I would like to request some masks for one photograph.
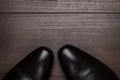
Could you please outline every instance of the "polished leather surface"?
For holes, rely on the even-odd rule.
[[[40,47],[38,48],[32,52],[25,58],[20,62],[11,70],[6,74],[2,80],[48,80],[49,78],[49,77],[51,70],[53,62],[53,55],[52,51],[45,47]]]
[[[58,52],[58,57],[62,68],[66,76],[67,80],[119,80],[119,79],[115,73],[107,66],[101,62],[97,59],[83,51],[71,45],[66,45],[62,47]]]

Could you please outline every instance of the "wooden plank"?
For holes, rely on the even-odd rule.
[[[55,56],[55,62],[51,78],[50,80],[65,80],[65,78],[63,74],[59,65],[59,63],[56,56],[57,54],[58,49],[62,46],[66,44],[71,44],[76,46],[84,50],[90,54],[96,57],[109,66],[116,72],[119,77],[120,75],[120,53],[120,48],[119,50],[120,44],[120,35],[119,37],[120,31],[120,22],[119,24],[120,18],[120,14],[23,14],[15,14],[17,15],[12,14],[8,15],[2,14],[0,14],[0,63],[0,79],[2,78],[5,73],[9,70],[30,52],[34,49],[40,46],[46,46],[50,48],[54,52]]]
[[[0,12],[115,12],[113,13],[117,12],[120,12],[120,0],[1,0],[0,7]]]
[[[120,14],[27,14],[23,15],[19,14],[13,15],[15,14],[7,15],[1,14],[0,17],[1,15],[0,24],[1,28],[0,29],[4,29],[6,26],[6,28],[10,29],[12,29],[11,28],[17,30],[22,29],[56,29],[73,28],[95,28],[93,27],[100,28],[119,28],[120,26]],[[10,28],[8,28],[8,27],[12,27]]]

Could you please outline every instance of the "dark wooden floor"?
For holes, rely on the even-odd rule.
[[[53,51],[55,55],[55,61],[53,70],[52,75],[50,80],[65,80],[64,76],[60,67],[56,56],[58,49],[62,46],[66,44],[70,44],[75,45],[75,46],[84,50],[90,54],[96,57],[113,69],[118,76],[120,76],[120,0],[0,0],[0,79],[4,76],[7,71],[8,71],[16,64],[34,49],[40,46],[46,46],[53,50]]]

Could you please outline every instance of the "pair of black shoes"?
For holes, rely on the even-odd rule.
[[[97,59],[83,51],[73,46],[69,45],[64,45],[58,52],[58,57],[63,70],[66,76],[67,80],[119,80],[119,79],[115,73],[108,67]],[[48,80],[49,78],[49,77],[53,63],[54,56],[52,51],[49,49],[45,47],[39,47],[39,48],[35,50],[25,58],[19,63],[11,70],[6,74],[2,80]]]

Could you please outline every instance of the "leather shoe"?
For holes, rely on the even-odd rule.
[[[67,80],[119,80],[118,76],[107,66],[103,63],[94,57],[87,53],[82,50],[79,49],[71,45],[66,45],[64,46],[58,51],[58,55],[59,61],[64,72],[66,76]]]
[[[45,47],[40,47],[38,48],[32,52],[25,58],[20,62],[6,74],[2,80],[48,80],[51,70],[53,63],[53,52],[49,49]]]

